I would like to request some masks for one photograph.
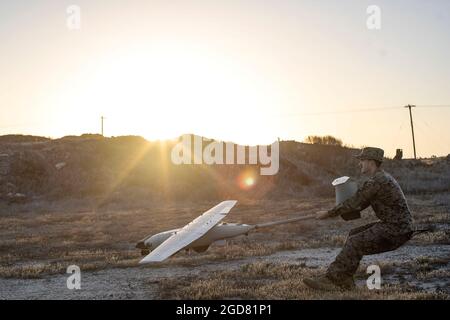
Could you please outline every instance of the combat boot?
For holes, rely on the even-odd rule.
[[[352,290],[356,288],[355,281],[354,283],[353,277],[349,277],[339,281],[335,283],[341,288],[347,290]]]

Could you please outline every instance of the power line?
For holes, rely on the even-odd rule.
[[[351,109],[345,110],[329,111],[317,112],[297,113],[289,113],[279,115],[281,116],[311,116],[322,115],[343,114],[347,113],[364,112],[378,111],[385,110],[390,110],[399,109],[403,107],[401,106],[397,106],[393,107],[385,107],[371,108]]]
[[[416,107],[423,108],[450,108],[450,105],[416,105]]]
[[[398,109],[405,107],[403,106],[391,106],[389,107],[383,107],[367,108],[349,109],[345,110],[327,111],[312,112],[298,113],[289,113],[283,114],[280,116],[308,116],[325,115],[340,114],[360,112],[367,112],[387,110],[400,110]],[[450,105],[415,105],[415,107],[422,108],[450,108]]]
[[[345,110],[327,111],[312,112],[296,113],[291,113],[279,114],[279,116],[308,116],[325,115],[340,114],[360,112],[367,112],[387,110],[399,110],[400,108],[404,108],[404,106],[390,106],[386,107],[365,108],[349,109]],[[450,104],[448,105],[415,105],[415,107],[422,108],[450,108]]]

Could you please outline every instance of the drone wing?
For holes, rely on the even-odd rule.
[[[237,202],[234,200],[228,200],[220,203],[207,211],[185,226],[179,231],[170,237],[144,258],[138,263],[143,264],[153,262],[159,262],[164,260],[174,254],[202,236],[223,219]]]

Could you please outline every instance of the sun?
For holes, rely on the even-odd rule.
[[[247,122],[257,113],[262,120],[265,112],[269,112],[277,100],[272,92],[279,92],[272,88],[272,84],[262,81],[257,70],[238,60],[234,60],[216,52],[180,44],[172,43],[119,50],[100,57],[93,64],[88,64],[65,82],[52,101],[53,109],[58,110],[59,105],[64,104],[65,108],[61,113],[61,118],[70,112],[75,117],[70,128],[71,132],[90,132],[97,130],[99,115],[106,116],[106,135],[141,135],[150,140],[157,139],[171,139],[185,133],[192,133],[224,140],[237,140],[241,143],[255,144],[264,142],[271,143],[274,137],[267,133],[260,121]],[[237,127],[246,127],[245,134],[230,133],[230,123]]]

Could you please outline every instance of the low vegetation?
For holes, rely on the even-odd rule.
[[[160,282],[161,298],[180,299],[287,299],[291,300],[306,299],[450,299],[449,292],[425,292],[406,284],[384,285],[382,290],[370,290],[365,286],[360,286],[353,290],[337,290],[330,292],[324,292],[312,290],[303,283],[304,278],[317,276],[324,273],[325,269],[313,269],[298,265],[281,263],[277,264],[258,262],[244,265],[239,269],[228,271],[214,272],[201,279],[191,279],[187,278],[177,279],[166,279]],[[418,276],[422,278],[439,277],[446,279],[449,270],[441,271]]]

